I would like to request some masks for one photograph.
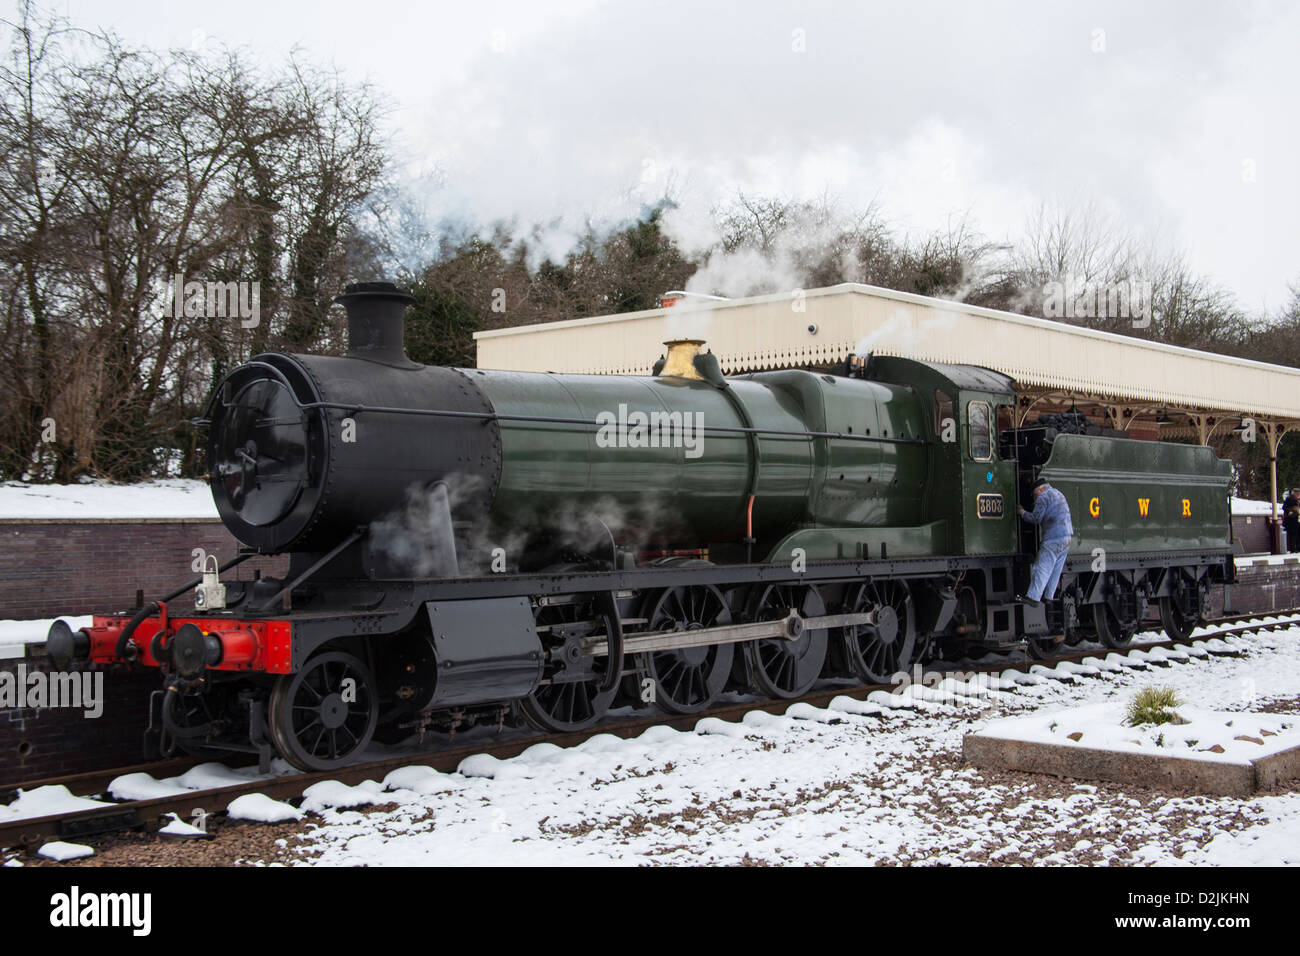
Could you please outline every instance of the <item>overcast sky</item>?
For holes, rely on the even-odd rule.
[[[249,47],[270,62],[297,45],[317,61],[338,65],[353,79],[369,78],[392,102],[398,157],[413,171],[439,171],[439,182],[423,192],[432,217],[466,212],[480,219],[563,220],[550,234],[560,253],[585,212],[609,221],[628,216],[670,184],[683,207],[672,228],[689,245],[704,211],[739,190],[798,197],[828,193],[850,207],[876,200],[898,228],[925,232],[966,211],[993,240],[1013,239],[1036,203],[1099,204],[1135,233],[1151,233],[1188,254],[1193,266],[1236,292],[1245,308],[1277,308],[1300,273],[1300,3],[1125,2],[1021,3],[918,2],[811,3],[776,0],[707,4],[688,0],[528,2],[336,2],[61,0],[50,6],[84,25],[110,27],[130,41],[158,47],[189,46],[212,39]]]

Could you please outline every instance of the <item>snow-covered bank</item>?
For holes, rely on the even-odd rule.
[[[1230,500],[1231,514],[1235,516],[1269,516],[1273,514],[1273,504],[1268,501],[1263,501],[1233,497]],[[1281,515],[1281,507],[1279,503],[1278,508],[1278,514]]]
[[[208,483],[190,479],[167,479],[127,485],[99,481],[64,485],[0,482],[0,519],[20,520],[25,519],[217,519],[218,515]]]
[[[0,661],[26,657],[28,644],[44,644],[54,617],[44,619],[16,620],[8,619],[0,621]],[[62,617],[73,630],[93,625],[93,617],[89,615]]]
[[[24,620],[0,620],[0,657],[11,656],[4,653],[5,648],[10,648],[20,645],[44,642],[54,618]],[[83,627],[91,627],[94,618],[90,615],[61,617],[74,631]]]

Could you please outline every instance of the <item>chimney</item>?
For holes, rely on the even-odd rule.
[[[401,367],[418,367],[406,357],[404,349],[404,314],[408,306],[416,302],[413,297],[401,291],[391,282],[367,282],[346,285],[344,294],[335,298],[334,302],[345,306],[348,323],[348,357],[368,360]]]
[[[678,339],[665,342],[667,350],[666,363],[657,374],[663,377],[672,377],[697,380],[704,378],[695,367],[695,360],[704,341],[697,339]]]

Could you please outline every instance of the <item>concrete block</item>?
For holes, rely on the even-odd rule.
[[[1300,776],[1300,746],[1246,762],[1232,763],[1197,759],[1189,756],[1134,753],[1095,748],[997,738],[973,733],[963,739],[963,756],[966,762],[978,767],[1039,773],[1091,781],[1102,780],[1154,788],[1224,796],[1249,797],[1260,789],[1275,786]]]

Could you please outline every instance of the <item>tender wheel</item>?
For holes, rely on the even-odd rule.
[[[637,674],[653,681],[654,703],[666,712],[673,714],[690,714],[706,709],[723,689],[731,671],[735,652],[735,644],[720,644],[652,652],[636,655]],[[731,624],[731,614],[722,593],[712,586],[691,586],[667,589],[652,597],[652,603],[646,615],[648,631],[682,630],[686,631]]]
[[[804,694],[819,677],[827,656],[829,641],[828,630],[806,630],[794,641],[779,639],[752,641],[743,645],[742,655],[747,683],[757,692],[773,698],[792,698]],[[773,585],[766,588],[752,606],[750,618],[756,621],[784,617],[790,608],[796,608],[804,617],[819,616],[825,613],[824,603],[816,588],[802,585]]]
[[[1170,639],[1174,641],[1185,641],[1199,623],[1194,615],[1185,613],[1179,608],[1175,599],[1168,597],[1160,597],[1159,602],[1160,616],[1163,628]]]
[[[371,740],[377,722],[378,710],[372,675],[364,663],[352,654],[335,651],[318,654],[308,660],[301,671],[278,678],[271,695],[269,720],[272,739],[280,754],[292,765],[303,770],[327,770],[345,765],[364,750]]]
[[[837,629],[837,639],[841,642],[840,651],[848,670],[856,677],[867,684],[888,683],[894,674],[907,670],[917,658],[915,619],[910,591],[903,582],[886,581],[865,583],[853,589],[845,603],[845,613],[875,611],[877,623]]]
[[[1099,640],[1107,647],[1120,648],[1129,645],[1136,630],[1136,623],[1128,623],[1121,620],[1105,601],[1091,606],[1093,615],[1094,626]]]
[[[617,676],[610,680],[608,658],[591,658],[581,653],[580,644],[583,639],[602,630],[609,634],[610,623],[591,600],[579,603],[544,605],[538,607],[535,619],[550,656],[542,684],[520,702],[521,713],[532,726],[545,732],[570,732],[588,727],[605,717],[620,685]],[[621,659],[616,665],[621,671]]]

